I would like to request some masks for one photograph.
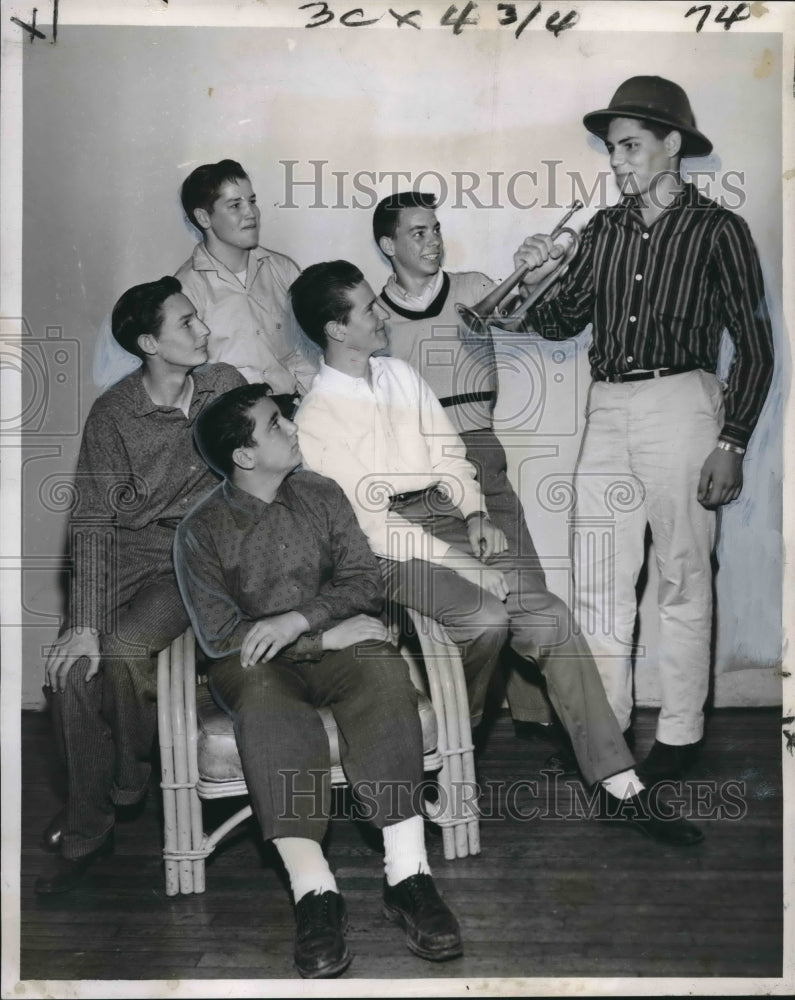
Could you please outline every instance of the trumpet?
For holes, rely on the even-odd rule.
[[[509,305],[505,305],[514,288],[521,282],[531,268],[526,264],[521,265],[514,273],[472,307],[456,302],[455,308],[462,322],[469,332],[481,337],[486,336],[490,327],[495,326],[502,329],[511,329],[550,286],[561,278],[579,249],[580,238],[577,232],[565,225],[569,218],[583,207],[583,203],[577,199],[550,234],[553,240],[560,236],[567,236],[571,240],[557,266],[532,293],[524,296],[520,293],[512,297]]]

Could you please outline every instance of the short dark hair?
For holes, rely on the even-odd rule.
[[[671,125],[640,118],[639,122],[642,128],[650,132],[660,141],[664,140],[672,131],[680,131]]]
[[[675,126],[660,122],[642,118],[634,115],[616,113],[615,115],[594,126],[593,130],[594,134],[598,135],[603,141],[607,141],[608,129],[612,121],[621,118],[627,118],[637,121],[640,128],[650,131],[657,139],[661,141],[672,131],[681,131]]]
[[[254,383],[237,387],[212,400],[201,412],[196,422],[194,434],[197,446],[206,463],[219,474],[228,477],[234,469],[233,453],[237,448],[253,446],[255,442],[253,436],[255,423],[249,413],[257,402],[266,397],[272,397],[278,405],[280,397],[273,397],[271,387],[266,383]]]
[[[197,229],[202,230],[195,217],[195,210],[200,207],[210,213],[224,183],[250,179],[238,161],[224,159],[216,163],[201,165],[193,170],[182,184],[180,195],[183,208],[188,219]]]
[[[113,336],[123,349],[136,356],[143,359],[145,354],[138,345],[138,339],[141,335],[150,334],[156,337],[159,333],[163,318],[162,307],[165,301],[172,296],[181,292],[182,288],[180,281],[172,276],[164,276],[155,281],[137,285],[127,290],[117,301],[112,311],[111,326]]]
[[[373,217],[373,232],[376,243],[380,244],[380,238],[385,237],[394,238],[399,221],[400,212],[404,209],[415,208],[436,209],[438,205],[435,195],[411,190],[388,196],[380,201],[376,207]]]
[[[641,128],[652,133],[658,141],[664,140],[671,132],[675,131],[679,132],[682,137],[684,146],[686,136],[676,126],[641,118],[635,118]],[[607,142],[607,133],[610,122],[615,119],[611,118],[605,123],[603,131],[597,133],[603,141]],[[614,118],[627,117],[635,117],[633,116],[623,116],[617,113]],[[680,149],[680,159],[682,154]]]
[[[325,332],[326,322],[335,321],[345,324],[350,319],[351,303],[347,293],[365,280],[363,274],[356,266],[344,260],[313,264],[302,272],[290,287],[289,292],[295,317],[307,336],[324,351],[329,342]]]

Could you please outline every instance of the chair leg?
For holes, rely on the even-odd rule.
[[[198,742],[198,728],[196,712],[196,675],[195,636],[190,628],[183,635],[183,654],[184,670],[185,742],[187,759],[188,805],[190,820],[190,842],[194,857],[192,869],[193,893],[201,893],[205,891],[205,856],[196,857],[196,852],[200,852],[205,845],[201,802],[196,787],[199,779],[197,750]]]
[[[447,649],[440,644],[436,644],[436,660],[440,675],[444,698],[451,783],[448,813],[448,820],[453,826],[456,857],[466,857],[469,852],[466,805],[470,789],[465,785],[464,762],[464,750],[460,737],[458,694],[453,676],[453,667]]]
[[[414,685],[422,689],[427,687],[436,718],[437,750],[442,762],[436,776],[439,798],[437,803],[425,803],[425,812],[428,819],[441,828],[445,860],[452,860],[456,855],[454,832],[451,825],[447,822],[451,791],[450,766],[447,745],[447,730],[444,707],[444,697],[441,686],[438,667],[435,661],[429,663],[427,657],[423,657],[424,667],[420,668],[411,648],[401,644],[397,636],[394,644],[401,646],[401,653],[408,662]],[[427,685],[421,684],[420,677],[421,672],[425,677]]]
[[[480,851],[479,826],[476,798],[477,790],[468,700],[464,675],[459,652],[438,623],[419,614],[411,609],[407,609],[420,641],[433,705],[436,712],[440,752],[443,758],[443,765],[438,778],[440,797],[438,808],[428,816],[442,827],[445,858],[464,857]]]
[[[190,855],[193,846],[191,840],[191,817],[187,743],[185,725],[184,692],[185,661],[183,636],[179,636],[172,644],[171,694],[172,720],[172,728],[174,747],[174,764],[176,792],[177,840],[178,851],[185,856],[179,862],[180,893],[186,894],[194,892],[193,877],[193,866]]]
[[[457,650],[454,659],[452,654],[449,661],[449,670],[455,693],[457,706],[456,717],[458,732],[457,745],[460,749],[463,780],[461,797],[458,814],[461,824],[465,827],[468,843],[468,855],[480,854],[479,819],[477,801],[477,783],[468,698],[463,670]]]
[[[157,662],[158,723],[161,769],[161,784],[163,800],[164,828],[164,849],[165,887],[167,896],[177,895],[179,891],[179,881],[178,864],[172,857],[177,847],[176,796],[174,786],[175,782],[170,697],[171,652],[170,647],[159,652]]]

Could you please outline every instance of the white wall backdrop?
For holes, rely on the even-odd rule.
[[[782,317],[781,50],[779,36],[756,33],[670,33],[526,32],[519,40],[507,29],[424,30],[63,26],[56,44],[24,47],[23,313],[31,334],[30,364],[22,386],[35,410],[38,363],[50,372],[41,430],[29,439],[23,465],[24,706],[41,705],[42,648],[54,639],[63,602],[61,565],[66,535],[64,496],[55,486],[74,471],[80,428],[97,391],[91,375],[95,351],[112,305],[126,287],[173,272],[189,255],[196,235],[182,217],[177,189],[193,166],[225,157],[237,158],[250,173],[263,210],[262,242],[306,264],[343,256],[357,263],[377,289],[389,273],[371,238],[372,195],[388,195],[402,170],[401,189],[429,170],[422,187],[447,196],[440,211],[450,269],[479,269],[499,278],[512,271],[512,252],[526,234],[549,230],[575,195],[575,174],[589,193],[608,164],[602,146],[580,124],[584,112],[606,106],[621,80],[643,72],[673,78],[688,91],[700,128],[716,145],[710,159],[685,162],[688,168],[716,172],[698,184],[746,217],[759,247],[780,360],[774,385],[747,459],[744,496],[723,513],[717,575],[716,701],[721,704],[777,703],[781,651],[781,434],[783,387],[789,382],[789,359]],[[549,568],[552,589],[568,598],[567,515],[548,494],[550,478],[567,479],[576,458],[588,378],[587,333],[562,346],[503,337],[499,425],[536,543]],[[640,700],[655,704],[653,592],[657,581],[652,571],[642,611],[640,640],[647,652],[636,673]],[[580,228],[597,207],[617,198],[611,181],[573,221]],[[455,186],[473,186],[481,207]],[[289,186],[290,177],[322,184]]]

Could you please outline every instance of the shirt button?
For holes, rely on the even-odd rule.
[[[280,545],[280,549],[282,550],[286,550],[286,546],[287,547],[285,543],[281,543]]]
[[[276,325],[276,329],[279,330],[282,328],[282,324],[281,323],[277,323]]]
[[[636,321],[636,316],[632,315],[629,318],[629,322],[631,323],[635,323]]]
[[[635,280],[638,281],[642,280],[642,275],[639,273],[635,275]]]
[[[642,237],[644,240],[648,240],[649,238],[649,233],[645,233],[645,231],[642,235]]]

